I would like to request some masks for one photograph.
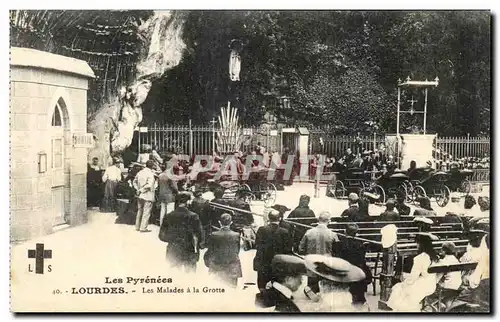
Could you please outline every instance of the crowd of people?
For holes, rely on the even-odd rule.
[[[348,207],[340,214],[351,222],[341,237],[327,226],[333,219],[329,212],[322,212],[317,216],[309,206],[310,196],[302,195],[296,208],[292,210],[280,204],[266,209],[264,215],[265,226],[257,227],[249,205],[237,191],[234,199],[224,199],[224,188],[220,186],[213,190],[214,199],[206,200],[196,185],[189,189],[188,185],[210,177],[210,172],[196,171],[197,167],[207,167],[203,162],[189,164],[178,159],[174,152],[161,156],[148,149],[124,172],[123,160],[118,157],[113,158],[113,164],[103,171],[97,166],[98,160],[94,158],[89,166],[89,202],[107,212],[116,212],[118,196],[129,200],[126,218],[118,218],[117,223],[133,224],[138,232],[146,233],[151,231],[148,227],[151,223],[160,225],[159,239],[167,244],[166,257],[171,266],[189,273],[195,272],[201,256],[210,273],[228,286],[237,287],[242,274],[240,258],[241,244],[244,250],[255,249],[253,268],[257,273],[257,288],[256,305],[261,308],[272,307],[281,312],[316,311],[321,312],[370,311],[365,296],[369,284],[373,282],[372,273],[367,264],[365,243],[357,237],[359,228],[356,222],[370,221],[369,207],[370,199],[351,193],[348,198]],[[445,294],[467,296],[472,302],[489,303],[484,297],[489,287],[489,270],[484,261],[489,260],[489,232],[471,230],[468,251],[460,258],[460,262],[479,262],[477,268],[470,274],[430,274],[426,271],[432,265],[457,262],[454,243],[443,243],[442,254],[437,254],[432,247],[433,235],[427,231],[435,214],[427,197],[413,213],[421,229],[416,239],[419,248],[409,276],[394,286],[388,306],[397,311],[421,311],[425,301],[432,299],[438,287],[446,289]],[[239,176],[246,157],[253,155],[265,155],[270,163],[286,161],[288,150],[282,156],[267,155],[265,148],[259,146],[246,156],[236,151],[224,170],[236,170]],[[410,208],[401,199],[391,200],[386,203],[386,209],[376,220],[397,222],[402,216],[410,216]],[[362,161],[348,149],[338,164],[382,166],[393,165],[391,158],[383,160],[381,155],[368,154]],[[220,170],[222,159],[214,153],[212,165],[214,170]],[[302,288],[306,301],[294,301],[294,293]],[[104,181],[103,193],[99,195],[94,188]],[[489,207],[489,200],[481,199],[481,209]],[[300,225],[289,221],[299,219]],[[469,198],[465,200],[469,205],[473,202]],[[480,234],[481,240],[478,245],[477,238]],[[158,217],[153,210],[158,208]],[[285,221],[285,214],[291,210]],[[302,287],[304,278],[306,286]]]

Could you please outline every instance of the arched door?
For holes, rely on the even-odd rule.
[[[64,206],[65,202],[64,197],[65,187],[64,172],[64,124],[63,111],[58,101],[54,109],[52,117],[51,130],[51,158],[50,156],[52,179],[52,204],[54,225],[56,225],[64,223],[65,208]]]

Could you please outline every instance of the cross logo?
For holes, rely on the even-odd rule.
[[[45,250],[44,248],[44,244],[41,244],[37,243],[36,245],[36,249],[34,250],[32,249],[28,250],[28,258],[35,258],[35,273],[38,274],[43,274],[44,272],[44,259],[51,259],[52,257],[52,250]],[[49,270],[50,272],[50,267]]]

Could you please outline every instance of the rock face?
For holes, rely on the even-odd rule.
[[[141,58],[137,66],[136,80],[127,86],[120,89],[110,103],[102,106],[90,121],[89,126],[89,131],[95,134],[96,145],[94,149],[89,152],[89,158],[97,156],[105,166],[110,162],[110,155],[119,154],[131,144],[135,130],[139,125],[143,117],[142,105],[148,94],[154,80],[159,78],[170,69],[178,65],[181,59],[185,45],[182,39],[183,18],[181,13],[169,11],[156,11],[152,17],[139,26],[138,31],[144,42],[145,51],[141,54]]]

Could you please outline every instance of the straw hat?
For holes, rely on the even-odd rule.
[[[416,236],[416,238],[428,238],[432,240],[432,241],[436,241],[440,239],[435,235],[431,233],[425,232],[419,232],[415,234]]]
[[[330,257],[323,255],[307,255],[305,258],[305,265],[307,269],[319,276],[332,281],[344,283],[349,283],[364,280],[366,276],[362,269],[349,263],[348,261],[335,257]]]

